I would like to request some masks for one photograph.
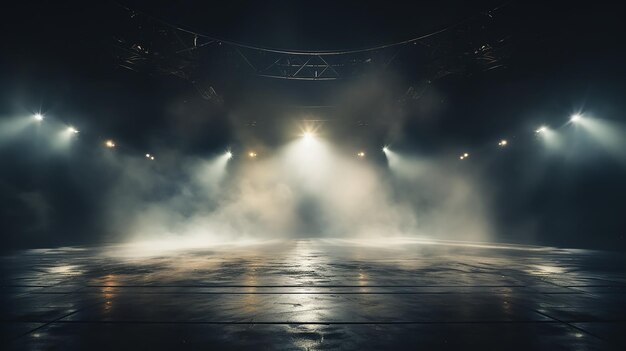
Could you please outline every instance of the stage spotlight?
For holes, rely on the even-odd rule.
[[[581,120],[582,116],[579,114],[575,114],[570,117],[570,121],[575,123]]]
[[[365,152],[361,151],[357,153],[357,156],[360,158],[364,158],[365,156]]]
[[[507,145],[508,144],[507,140],[504,139],[502,140],[497,144],[502,147],[503,147]]]
[[[114,141],[110,139],[105,141],[105,146],[108,148],[114,148],[116,145]]]
[[[44,118],[44,117],[41,113],[37,113],[33,116],[34,118],[34,119],[38,121],[42,121]]]
[[[145,155],[146,158],[150,160],[154,160],[155,158],[154,156],[148,153]]]
[[[303,137],[305,141],[312,141],[314,137],[313,133],[309,131],[303,133]]]
[[[465,158],[469,157],[469,154],[468,153],[464,153],[463,155]]]
[[[547,131],[547,127],[546,126],[542,126],[535,131],[537,133],[545,133]]]
[[[467,159],[469,157],[469,153],[464,153],[458,158],[461,160]]]
[[[71,126],[69,127],[68,127],[67,131],[70,133],[76,134],[80,132],[79,131],[73,127]]]
[[[231,159],[233,156],[232,152],[231,151],[227,151],[226,154],[227,159]]]
[[[152,156],[148,153],[146,154],[145,155],[146,158],[150,158]]]
[[[257,157],[257,153],[253,151],[252,151],[248,153],[248,156],[251,158],[255,158]]]
[[[382,149],[383,152],[386,153],[390,150],[389,149],[388,146],[384,146]]]
[[[461,160],[463,160],[465,158],[462,154],[459,158]]]

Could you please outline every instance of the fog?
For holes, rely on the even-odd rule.
[[[489,241],[491,230],[487,213],[487,190],[469,175],[453,172],[453,163],[433,159],[418,160],[389,151],[389,166],[347,154],[322,137],[307,138],[299,137],[286,144],[252,158],[245,153],[235,154],[231,160],[225,151],[208,159],[187,157],[173,153],[159,159],[159,164],[135,158],[113,156],[108,159],[110,166],[118,169],[121,174],[105,200],[106,208],[103,219],[113,242],[149,243],[170,243],[171,247],[197,246],[245,240],[264,240],[282,238],[324,237],[331,238],[365,238],[418,237],[478,241]]]

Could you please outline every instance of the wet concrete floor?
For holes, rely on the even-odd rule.
[[[587,350],[626,349],[626,257],[617,253],[522,246],[482,245],[414,240],[365,242],[361,241],[319,239],[275,241],[244,245],[225,245],[207,248],[160,251],[134,247],[65,248],[21,251],[0,258],[1,307],[0,338],[4,349],[32,350],[179,349],[322,350],[438,349],[523,350]]]

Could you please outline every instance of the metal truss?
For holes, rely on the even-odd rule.
[[[469,74],[505,67],[509,52],[509,38],[499,30],[493,30],[493,24],[502,11],[501,6],[431,33],[396,43],[354,50],[302,51],[267,48],[220,39],[179,27],[128,8],[122,7],[127,27],[122,26],[115,42],[117,60],[120,67],[136,71],[146,71],[152,74],[166,74],[173,75],[191,82],[205,99],[221,102],[221,98],[210,84],[203,83],[202,73],[209,71],[213,65],[229,65],[240,71],[266,78],[311,81],[329,81],[354,77],[370,71],[384,70],[394,66],[415,77],[415,82],[426,81],[431,82],[452,74]],[[422,88],[413,88],[401,100],[414,100],[420,97]],[[216,67],[214,71],[222,70]]]

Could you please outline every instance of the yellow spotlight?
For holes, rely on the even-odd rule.
[[[41,113],[37,113],[33,116],[34,118],[34,119],[38,121],[42,121],[44,118],[44,117]]]
[[[508,144],[507,140],[504,139],[502,140],[497,144],[502,147],[503,147],[507,145]]]
[[[248,156],[251,158],[255,158],[257,157],[257,153],[253,151],[252,151],[248,153]]]
[[[113,140],[110,139],[105,141],[105,146],[108,148],[114,148],[116,145]]]

